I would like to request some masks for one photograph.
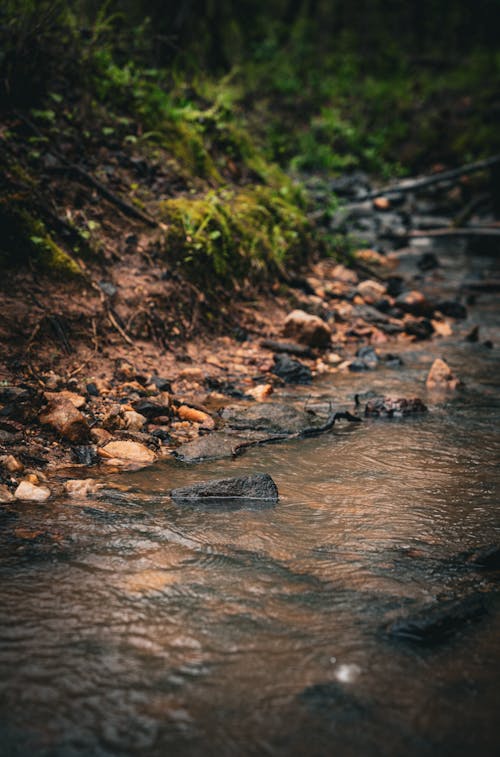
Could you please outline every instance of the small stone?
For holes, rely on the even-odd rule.
[[[3,504],[9,503],[14,501],[15,499],[14,495],[10,491],[8,487],[4,484],[0,484],[0,503]]]
[[[89,396],[98,397],[100,394],[97,384],[94,382],[89,382],[86,386],[86,391]]]
[[[39,417],[40,423],[51,426],[56,432],[69,441],[74,443],[85,442],[88,438],[90,429],[85,418],[79,410],[67,399],[57,400],[50,401],[45,411]]]
[[[19,500],[33,501],[37,501],[41,502],[47,500],[50,496],[51,493],[49,488],[38,486],[25,480],[20,483],[14,493],[14,497]]]
[[[271,384],[260,384],[250,388],[246,392],[246,394],[252,397],[258,402],[261,402],[268,398],[273,392],[273,388]]]
[[[430,389],[445,389],[454,390],[460,385],[460,381],[452,372],[447,363],[443,359],[437,358],[432,365],[426,380],[426,386]]]
[[[7,455],[0,459],[3,466],[9,473],[13,474],[24,471],[24,465],[16,458],[12,455]]]
[[[103,445],[112,439],[112,434],[108,431],[103,428],[97,427],[93,427],[90,432],[90,437],[93,442],[98,445]]]
[[[177,416],[182,420],[199,423],[208,428],[214,428],[214,421],[208,413],[201,411],[187,405],[182,405],[177,408]]]
[[[444,315],[457,319],[463,319],[467,318],[467,310],[465,306],[460,303],[456,301],[444,301],[437,304],[436,309]]]
[[[285,383],[308,384],[312,383],[312,373],[309,367],[298,361],[290,358],[287,354],[275,356],[272,371],[274,374],[283,379]]]
[[[376,210],[383,211],[390,209],[391,204],[389,199],[386,197],[378,197],[373,200],[373,205]]]
[[[131,431],[142,431],[146,423],[146,418],[141,414],[133,410],[128,410],[121,413],[125,423],[125,428]]]
[[[397,307],[406,312],[416,316],[428,316],[432,314],[433,308],[422,293],[416,290],[412,290],[404,292],[397,297],[395,303]]]
[[[91,478],[85,479],[72,479],[65,482],[63,486],[66,493],[71,497],[88,497],[96,492],[105,485],[100,483]]]
[[[386,287],[374,280],[366,280],[359,283],[357,287],[357,292],[367,304],[374,304],[382,299],[386,293]]]
[[[75,408],[79,409],[83,407],[86,403],[86,399],[82,396],[70,391],[66,390],[62,390],[58,392],[52,392],[48,391],[44,392],[44,396],[47,401],[52,401],[67,400],[71,402]]]
[[[284,336],[296,339],[301,343],[313,347],[326,347],[330,343],[332,332],[327,323],[317,316],[309,314],[302,310],[294,310],[286,317],[284,327]]]
[[[147,465],[154,462],[156,456],[152,450],[140,443],[126,440],[127,441],[114,441],[110,442],[98,450],[98,454],[107,460],[120,461]]]
[[[160,416],[169,415],[170,409],[170,398],[165,392],[162,396],[162,401],[154,400],[147,398],[138,400],[132,403],[132,406],[135,412],[145,417],[146,419],[151,420],[155,419]]]
[[[404,398],[382,397],[376,397],[369,400],[366,404],[364,413],[366,417],[387,417],[385,418],[399,417],[427,412],[427,408],[419,398]]]

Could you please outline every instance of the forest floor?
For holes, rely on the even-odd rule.
[[[365,175],[359,173],[334,180],[310,178],[307,183],[315,222],[328,234],[350,239],[351,250],[345,261],[312,255],[307,264],[288,271],[279,267],[270,279],[258,285],[235,281],[230,297],[212,281],[210,292],[201,281],[186,276],[164,252],[166,224],[148,222],[153,204],[142,203],[139,217],[133,218],[135,205],[120,202],[124,187],[134,186],[134,172],[145,175],[156,203],[181,191],[167,160],[162,164],[102,147],[98,162],[108,178],[92,182],[70,170],[77,145],[60,143],[56,153],[44,152],[44,168],[34,197],[48,197],[67,238],[56,261],[68,269],[64,284],[41,266],[30,264],[4,271],[0,285],[0,336],[3,352],[0,373],[0,501],[47,498],[62,490],[83,492],[77,480],[148,464],[224,427],[221,408],[238,398],[244,405],[267,402],[276,388],[287,383],[308,383],[326,372],[371,370],[382,362],[397,364],[400,344],[453,336],[478,341],[478,328],[466,325],[467,305],[486,282],[478,282],[445,300],[436,295],[443,280],[438,258],[418,246],[418,238],[432,233],[457,233],[457,226],[472,234],[497,228],[487,172],[461,176],[415,193],[402,189],[363,200],[373,187]],[[84,223],[93,255],[66,254],[75,229]],[[417,255],[419,274],[408,279],[397,268],[404,254]],[[437,366],[433,379],[453,390],[458,383],[445,364]],[[333,214],[322,212],[334,193],[342,200]],[[189,446],[190,459],[202,459],[203,453]],[[19,160],[22,149],[11,139],[10,148]],[[67,166],[60,166],[57,158],[66,149]]]

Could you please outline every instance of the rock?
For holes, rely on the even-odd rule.
[[[112,434],[104,428],[97,427],[93,427],[90,432],[90,437],[93,442],[98,445],[103,445],[112,439]]]
[[[463,319],[467,318],[467,310],[465,306],[460,303],[456,301],[444,301],[440,302],[436,305],[436,309],[444,315],[457,319]]]
[[[416,316],[428,316],[432,314],[433,308],[422,293],[416,290],[412,290],[401,293],[396,299],[396,306],[405,312],[409,313]]]
[[[437,256],[432,252],[427,252],[422,255],[417,262],[417,265],[420,270],[424,272],[434,270],[440,266]]]
[[[0,504],[6,504],[12,502],[16,499],[9,489],[5,484],[0,484]]]
[[[250,396],[258,402],[262,402],[273,393],[273,388],[271,384],[259,384],[254,387],[249,388],[246,392],[247,395]]]
[[[47,500],[50,496],[51,493],[49,488],[36,485],[28,481],[22,481],[18,486],[14,493],[14,497],[19,500],[33,501],[37,501],[41,502]]]
[[[240,444],[246,441],[245,437],[229,434],[222,432],[215,432],[215,433],[199,437],[189,442],[182,444],[171,453],[182,462],[189,463],[200,462],[206,460],[214,460],[234,457]]]
[[[379,358],[375,350],[372,346],[364,346],[359,349],[357,353],[357,359],[353,361],[349,364],[349,370],[354,371],[373,370],[379,365]]]
[[[24,470],[24,465],[16,458],[12,455],[4,455],[0,460],[2,465],[9,473],[13,474],[21,472]]]
[[[207,413],[186,405],[182,405],[177,408],[177,415],[180,419],[201,424],[207,428],[213,429],[215,424],[213,418]]]
[[[389,625],[386,630],[390,637],[425,645],[430,645],[444,641],[453,635],[458,630],[468,623],[481,617],[488,611],[483,597],[479,595],[474,595],[463,599],[442,601],[423,609],[418,613],[412,616],[396,620]]]
[[[416,339],[423,340],[430,338],[434,332],[434,328],[431,321],[425,317],[421,319],[409,319],[405,321],[404,326],[405,333],[416,338]]]
[[[443,359],[437,358],[432,365],[426,380],[426,386],[430,389],[444,389],[455,390],[461,383],[459,379],[455,377],[447,363]]]
[[[48,402],[54,401],[67,400],[71,402],[75,408],[79,409],[83,407],[86,403],[86,399],[82,396],[70,391],[66,390],[62,390],[58,392],[47,391],[42,394]]]
[[[98,454],[107,461],[112,460],[113,462],[120,461],[145,465],[153,463],[156,458],[154,452],[144,445],[138,442],[130,441],[114,441],[110,442],[103,447],[98,449]]]
[[[131,404],[135,412],[145,417],[146,419],[151,420],[160,416],[170,416],[170,405],[164,402],[160,402],[145,398],[136,401]]]
[[[172,392],[172,383],[171,379],[168,379],[157,376],[151,376],[151,383],[161,392],[168,392],[168,393]]]
[[[359,283],[357,287],[357,291],[367,304],[372,305],[382,299],[386,293],[386,287],[374,280],[366,280]]]
[[[475,325],[468,333],[465,337],[465,341],[472,343],[477,343],[479,340],[479,326]]]
[[[312,382],[312,373],[309,367],[298,361],[291,358],[286,355],[276,355],[274,358],[274,365],[272,369],[273,373],[284,380],[285,383],[308,384]]]
[[[132,431],[142,431],[146,423],[146,417],[139,413],[134,410],[128,410],[122,412],[122,416],[125,423],[125,429]]]
[[[383,358],[386,367],[391,368],[398,368],[404,365],[403,359],[398,355],[390,353],[387,353]]]
[[[80,411],[67,399],[55,399],[50,402],[45,410],[39,417],[40,423],[51,426],[59,435],[71,442],[76,443],[85,442],[88,438],[90,430],[87,421]]]
[[[171,490],[170,495],[175,502],[205,502],[209,504],[223,504],[227,499],[232,504],[237,505],[241,499],[246,504],[257,502],[276,503],[278,499],[278,488],[269,474],[258,473],[245,476],[213,480]]]
[[[98,397],[100,394],[99,390],[96,383],[94,382],[88,382],[86,386],[86,391],[88,395],[94,397]]]
[[[413,398],[409,399],[403,398],[377,397],[369,400],[366,404],[364,413],[366,417],[398,417],[427,412],[427,408],[419,398]]]
[[[327,417],[328,413],[324,416],[319,415],[312,411],[300,410],[289,404],[269,402],[261,404],[253,404],[246,408],[236,405],[226,407],[220,415],[227,425],[236,430],[262,431],[268,434],[289,434],[302,432],[304,429],[323,425]]]
[[[85,479],[75,479],[64,481],[64,491],[71,497],[80,498],[78,497],[84,498],[89,497],[100,489],[103,488],[104,484],[99,483],[93,479],[89,478]]]
[[[311,315],[302,310],[294,310],[286,317],[284,327],[284,336],[294,339],[303,344],[313,347],[325,347],[329,345],[332,333],[330,328],[327,323],[317,316]]]
[[[91,466],[95,464],[99,461],[99,457],[97,451],[97,447],[94,445],[78,445],[73,448],[73,454],[75,459],[77,463],[87,466]]]
[[[308,346],[302,345],[290,341],[284,342],[270,339],[266,339],[261,342],[261,347],[271,350],[278,353],[285,353],[301,357],[312,357],[313,353]]]

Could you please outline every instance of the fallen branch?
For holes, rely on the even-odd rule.
[[[500,155],[496,155],[489,158],[465,165],[455,169],[440,172],[433,175],[412,180],[407,180],[372,191],[361,197],[360,201],[372,199],[393,193],[406,193],[413,192],[443,182],[453,181],[460,178],[465,175],[477,172],[493,166],[500,162]]]

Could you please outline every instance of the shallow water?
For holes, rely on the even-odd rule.
[[[137,755],[416,755],[499,754],[500,738],[497,722],[500,649],[500,606],[494,594],[499,574],[464,568],[461,552],[499,540],[500,436],[499,350],[469,343],[436,341],[404,349],[404,368],[326,377],[310,388],[281,392],[292,401],[331,400],[348,407],[355,392],[372,391],[422,397],[431,411],[421,418],[367,421],[354,427],[341,421],[332,432],[318,438],[253,449],[236,460],[188,466],[170,461],[121,478],[134,491],[85,502],[64,501],[0,511],[3,537],[0,564],[0,754],[51,757]],[[478,591],[493,597],[487,617],[460,630],[451,640],[429,649],[390,640],[383,631],[389,621],[444,596],[460,597]],[[175,507],[165,493],[174,486],[213,477],[257,471],[269,472],[278,484],[281,499],[276,507],[234,511]],[[423,381],[433,357],[443,354],[467,385],[453,396],[427,393]],[[480,319],[483,334],[499,344],[500,321],[493,297],[483,297],[463,330]],[[485,263],[460,256],[460,265],[478,268]]]

